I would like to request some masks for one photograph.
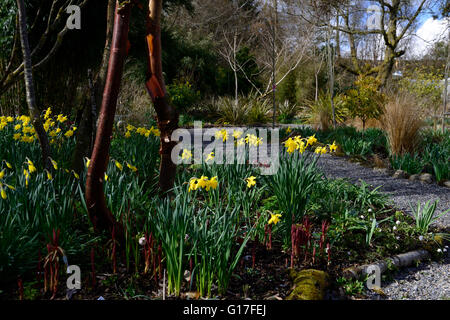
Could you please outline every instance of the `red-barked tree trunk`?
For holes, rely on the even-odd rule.
[[[123,238],[123,226],[115,218],[107,206],[103,188],[104,179],[109,159],[109,153],[117,101],[123,70],[124,61],[127,54],[127,50],[129,23],[131,10],[131,3],[128,1],[117,1],[116,6],[111,51],[108,66],[108,70],[103,95],[101,108],[99,116],[97,132],[90,164],[88,171],[86,185],[86,201],[89,217],[96,231],[107,230],[110,232],[115,232],[115,236],[118,240]]]
[[[171,136],[173,131],[178,128],[178,112],[169,102],[162,72],[161,49],[161,23],[162,0],[149,0],[149,12],[147,24],[147,34],[146,39],[148,50],[149,62],[149,75],[147,79],[146,86],[154,106],[157,115],[158,125],[160,132],[160,170],[159,185],[162,192],[167,192],[173,187],[176,173],[176,167],[171,158],[171,153],[173,148],[177,143],[171,140]]]

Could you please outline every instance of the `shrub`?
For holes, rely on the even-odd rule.
[[[385,97],[378,90],[379,84],[375,78],[368,76],[364,77],[360,76],[355,83],[356,88],[351,89],[347,91],[343,99],[343,104],[349,111],[350,115],[354,118],[360,118],[363,124],[363,131],[365,128],[365,124],[368,119],[378,119],[382,113],[382,107]]]
[[[292,103],[289,100],[285,100],[284,103],[278,105],[278,121],[283,122],[281,123],[286,123],[294,119],[297,114],[298,110],[298,106],[296,104]]]
[[[422,172],[424,168],[424,164],[422,160],[417,153],[416,153],[412,155],[408,153],[407,154],[401,155],[397,155],[391,156],[390,160],[392,168],[396,170],[400,169],[410,174],[418,174]]]
[[[188,112],[200,99],[200,93],[194,90],[189,82],[183,83],[175,83],[167,86],[168,93],[174,106],[179,110],[184,112]]]
[[[332,110],[330,100],[330,96],[327,94],[321,93],[316,101],[311,102],[309,105],[309,117],[308,122],[318,128],[322,130],[327,130],[332,123]],[[348,111],[344,105],[341,94],[334,97],[335,114],[337,123],[341,123],[345,121]]]
[[[423,124],[421,114],[412,96],[405,93],[390,98],[385,107],[384,114],[381,120],[383,127],[386,132],[390,149],[390,153],[393,155],[400,155],[406,153],[413,153],[418,143],[419,136],[419,132]]]
[[[237,124],[235,125],[245,124],[247,119],[248,109],[248,105],[242,97],[236,105],[236,103],[234,98],[229,97],[225,97],[220,97],[216,102],[216,107],[220,116],[218,122],[221,123]]]

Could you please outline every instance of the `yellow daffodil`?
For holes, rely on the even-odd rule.
[[[316,140],[315,135],[308,137],[307,142],[307,146],[312,145],[317,142],[317,138]]]
[[[237,146],[241,146],[245,145],[245,141],[244,138],[242,138],[237,141]]]
[[[251,188],[251,187],[256,185],[256,177],[252,176],[249,176],[251,177],[245,179],[247,182],[247,187],[250,188]]]
[[[25,168],[23,174],[24,174],[26,183],[26,187],[28,187],[29,181],[29,177],[30,177],[29,173]]]
[[[329,145],[330,151],[331,152],[336,152],[338,147],[335,143],[335,140],[332,145]]]
[[[186,149],[184,149],[182,155],[182,157],[180,157],[184,160],[187,160],[191,158],[192,156],[192,152]]]
[[[286,131],[286,133],[290,134],[289,133],[293,130],[289,127],[291,126],[289,126]]]
[[[0,179],[3,179],[5,174],[5,172],[3,169],[0,173]]]
[[[292,153],[298,148],[298,144],[291,138],[290,138],[284,142],[285,146],[287,149],[286,151],[291,154]]]
[[[138,169],[136,169],[138,168],[132,165],[127,162],[128,163],[126,163],[128,168],[134,172],[137,172]]]
[[[73,130],[68,130],[64,135],[68,138],[73,136],[74,132]]]
[[[207,155],[206,162],[207,162],[214,159],[215,155],[214,156],[214,152],[211,152],[211,153]]]
[[[107,181],[108,181],[109,177],[105,172],[104,176],[104,180]]]
[[[19,133],[17,133],[13,135],[13,139],[16,140],[20,140],[21,138],[21,134]]]
[[[198,182],[198,184],[200,188],[204,188],[207,187],[208,183],[209,180],[207,176],[204,176],[202,175]]]
[[[129,132],[128,130],[125,134],[125,138],[130,138],[131,136],[130,130]]]
[[[4,200],[7,199],[6,191],[2,188],[1,189],[1,193],[0,191],[1,196]]]
[[[36,171],[36,167],[34,165],[32,161],[27,158],[25,159],[27,159],[28,169],[30,173],[32,173]]]
[[[6,119],[7,122],[9,123],[14,121],[14,118],[10,116],[9,115]]]
[[[8,168],[11,169],[12,169],[12,165],[8,162],[5,160],[3,160]]]
[[[233,137],[236,139],[238,139],[242,136],[243,132],[238,130],[234,130],[233,133]]]
[[[52,175],[49,171],[45,169],[45,170],[47,174],[47,178],[48,180],[52,180],[53,179]]]
[[[55,160],[51,159],[50,160],[55,170],[59,169],[58,168],[57,162]]]
[[[123,170],[123,166],[117,161],[115,161],[115,164],[117,168],[121,171]]]
[[[75,178],[78,179],[79,179],[79,176],[73,169],[72,172]]]
[[[188,192],[194,191],[198,189],[199,187],[199,179],[194,177],[190,179],[189,184]]]
[[[52,112],[50,106],[46,111],[44,117],[45,121],[46,120],[50,117],[51,113]]]
[[[14,126],[14,130],[16,131],[20,129],[21,129],[22,125],[21,127],[21,124],[18,124]]]
[[[128,129],[126,130],[130,132],[136,129],[135,128],[133,125],[129,124],[129,126],[128,124],[126,128]]]
[[[61,114],[60,113],[57,117],[57,121],[59,121],[61,123],[65,122],[67,120],[67,116],[65,116]]]
[[[85,165],[87,169],[88,167],[89,169],[90,162],[91,160],[89,158],[85,157],[86,161]]]
[[[272,222],[275,226],[280,220],[280,218],[283,216],[280,214],[275,214],[269,213],[271,214],[271,218],[269,219],[268,224],[272,224]]]
[[[209,188],[216,189],[218,185],[217,176],[212,177],[209,181],[207,186],[207,190],[209,190]]]

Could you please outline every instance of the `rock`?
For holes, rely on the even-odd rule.
[[[419,181],[429,184],[433,183],[433,176],[431,174],[427,173],[423,173],[424,174],[421,174],[419,179],[421,180]]]
[[[294,284],[294,288],[291,294],[287,298],[287,300],[323,300],[325,293],[326,289],[329,284],[329,277],[327,273],[323,271],[311,269],[296,272],[295,270],[291,270],[290,275],[293,280]]]
[[[450,188],[450,180],[443,182],[443,186],[449,188]]]
[[[420,176],[418,174],[414,174],[410,176],[409,179],[411,181],[418,181]]]
[[[408,174],[404,171],[402,170],[398,170],[394,173],[393,177],[397,179],[404,179],[408,178]]]
[[[386,168],[381,168],[375,167],[373,170],[379,173],[385,174],[389,174],[389,170]]]

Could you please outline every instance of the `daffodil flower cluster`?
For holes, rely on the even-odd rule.
[[[296,136],[285,141],[284,143],[287,152],[291,154],[297,149],[302,155],[308,146],[312,146],[317,143],[317,139],[314,135],[307,138],[303,138],[300,136]],[[317,154],[326,154],[328,151],[327,146],[323,147],[319,146],[313,151]],[[328,146],[330,152],[336,152],[337,146],[334,141],[333,144]]]
[[[127,124],[127,130],[125,134],[125,138],[129,138],[131,137],[131,133],[136,132],[134,133],[139,134],[148,138],[151,135],[155,135],[153,136],[158,137],[160,136],[160,132],[159,129],[156,128],[155,129],[153,125],[150,129],[146,129],[145,127],[140,127],[136,128],[135,126],[129,124],[128,126]]]
[[[189,184],[188,192],[194,191],[200,189],[206,189],[207,192],[211,189],[216,189],[218,185],[218,183],[217,176],[215,176],[210,179],[206,176],[202,176],[199,178],[194,177],[190,179]]]
[[[15,118],[11,117],[0,117],[0,131],[4,129],[8,123],[14,123],[14,129],[13,140],[28,143],[32,143],[38,139],[37,134],[31,122],[31,117],[24,115]],[[53,144],[57,142],[57,138],[63,135],[67,138],[72,137],[77,129],[77,127],[73,126],[62,135],[62,129],[56,124],[58,123],[62,124],[68,120],[68,117],[62,114],[57,115],[55,120],[51,117],[52,111],[49,107],[44,114],[44,120],[43,127],[45,131],[49,134],[50,138],[50,143]]]
[[[244,139],[244,137],[242,137],[244,133],[243,131],[237,130],[233,130],[232,136],[235,140],[235,144],[238,146],[242,146],[246,144],[250,145],[257,146],[261,145],[263,143],[262,138],[258,138],[256,135],[252,134],[247,134]],[[216,139],[222,139],[223,142],[226,142],[228,139],[228,132],[225,128],[220,130],[216,131],[215,135]]]

